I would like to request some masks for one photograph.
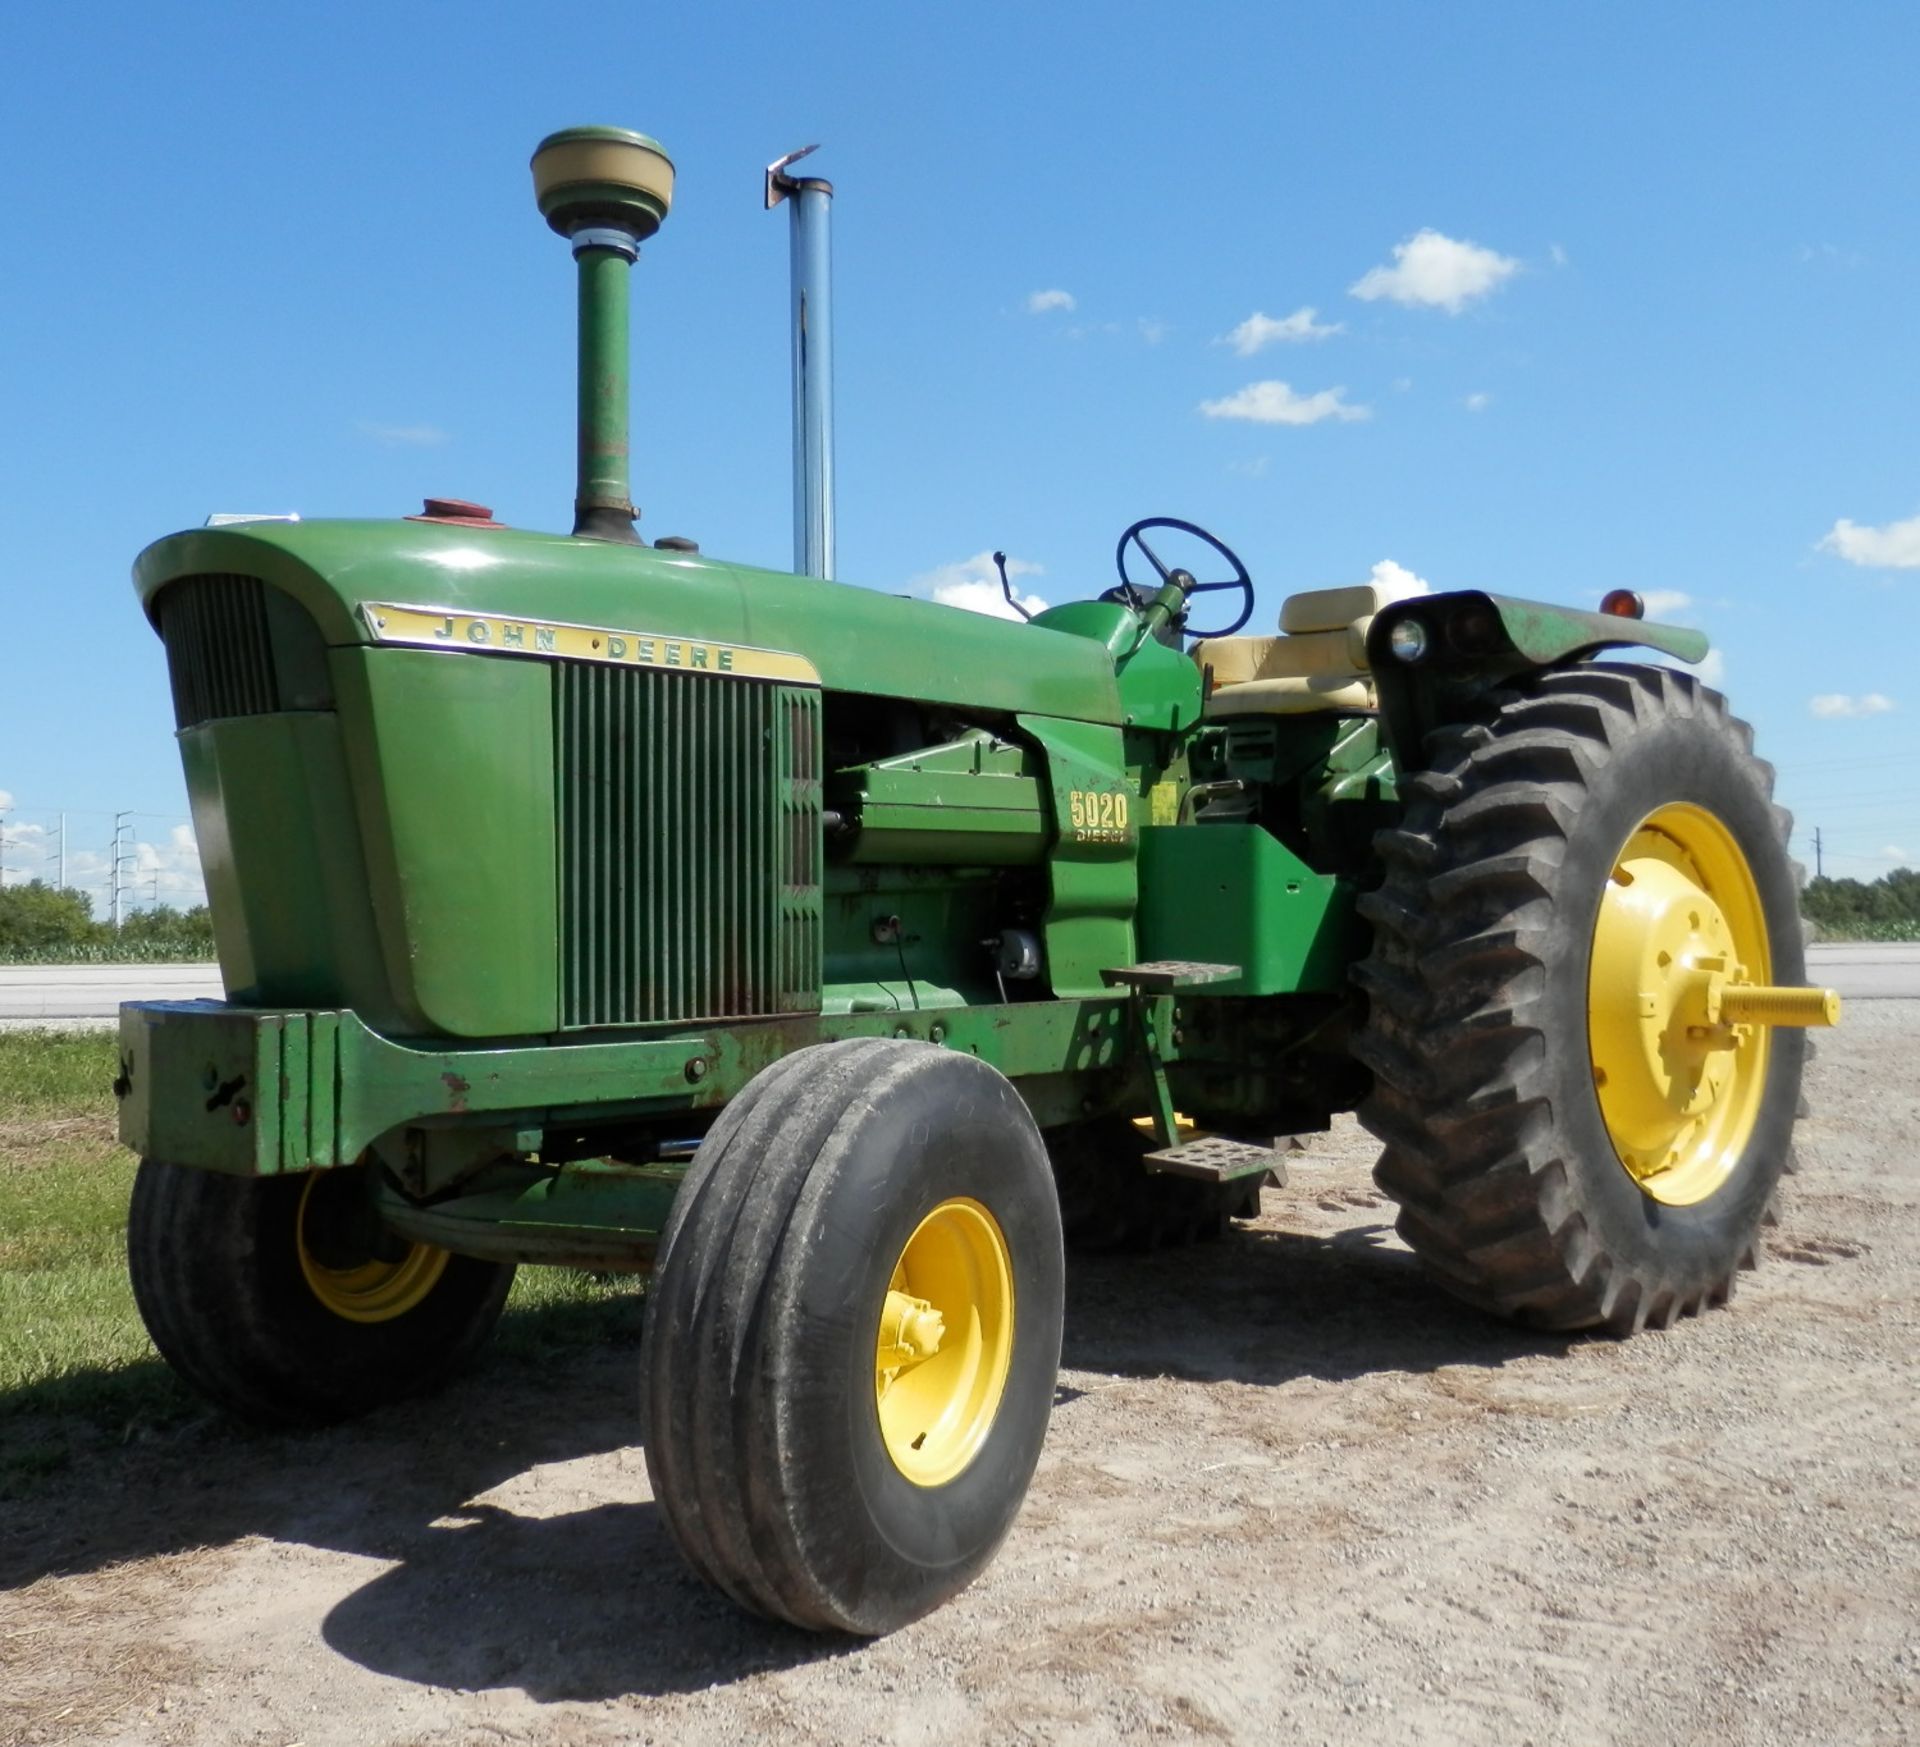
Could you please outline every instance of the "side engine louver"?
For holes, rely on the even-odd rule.
[[[805,688],[658,670],[561,661],[554,670],[562,1025],[577,1028],[765,1016],[819,1009],[822,949],[820,705],[818,693]]]
[[[184,729],[209,720],[275,712],[281,707],[280,689],[269,626],[265,584],[255,577],[210,574],[183,577],[169,584],[157,599],[157,617],[166,652],[177,726]]]

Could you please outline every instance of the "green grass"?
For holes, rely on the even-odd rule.
[[[0,964],[30,966],[89,964],[161,964],[213,962],[217,953],[210,935],[203,940],[119,943],[66,943],[49,946],[0,946]]]
[[[110,1033],[0,1032],[0,1498],[20,1493],[68,1466],[78,1453],[163,1432],[207,1413],[155,1356],[132,1299],[124,1253],[126,1207],[137,1162],[114,1137],[115,1037]],[[507,1364],[529,1365],[633,1335],[638,1325],[638,1291],[631,1280],[530,1267],[519,1275],[497,1343]]]
[[[1823,920],[1817,922],[1820,940],[1833,942],[1902,943],[1920,943],[1920,920],[1900,919],[1869,922],[1855,919]]]

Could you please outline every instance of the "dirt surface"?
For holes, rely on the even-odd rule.
[[[1317,1146],[1253,1228],[1204,1250],[1074,1268],[1059,1402],[1033,1494],[997,1564],[955,1605],[879,1644],[824,1643],[744,1619],[682,1572],[666,1542],[634,1436],[635,1352],[610,1350],[555,1374],[482,1375],[448,1396],[325,1436],[243,1438],[203,1426],[94,1459],[56,1494],[0,1511],[0,1741],[378,1747],[386,1743],[1115,1741],[1140,1737],[1352,1743],[1831,1743],[1920,1740],[1920,1315],[1920,1002],[1859,1003],[1816,1062],[1801,1161],[1762,1267],[1727,1310],[1625,1343],[1528,1337],[1452,1305],[1398,1246],[1368,1176],[1372,1147],[1349,1125]]]

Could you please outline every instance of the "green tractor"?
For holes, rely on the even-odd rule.
[[[1385,1146],[1377,1172],[1407,1242],[1448,1291],[1537,1328],[1633,1333],[1727,1298],[1789,1160],[1809,1026],[1834,1022],[1838,998],[1808,987],[1785,825],[1746,727],[1695,677],[1643,657],[1701,658],[1701,633],[1643,622],[1631,594],[1589,613],[1469,592],[1389,600],[1367,587],[1292,595],[1274,635],[1240,635],[1255,600],[1247,567],[1213,536],[1161,517],[1126,530],[1117,585],[1019,624],[831,582],[823,184],[770,170],[767,200],[793,203],[801,575],[750,568],[636,537],[626,469],[628,277],[671,202],[672,163],[650,139],[581,128],[545,140],[532,161],[540,210],[577,257],[580,307],[580,488],[571,535],[519,531],[452,499],[394,521],[227,520],[160,540],[137,560],[137,592],[164,645],[227,1001],[128,1004],[119,1023],[120,1134],[141,1159],[127,1237],[134,1294],[159,1352],[205,1397],[256,1422],[323,1423],[430,1389],[475,1356],[523,1262],[647,1273],[641,1429],[657,1506],[691,1566],[747,1609],[813,1629],[882,1634],[940,1605],[982,1571],[1016,1516],[1046,1433],[1061,1348],[1064,1245],[1171,1242],[1253,1212],[1291,1137],[1353,1110]],[[1161,559],[1181,539],[1203,575]]]

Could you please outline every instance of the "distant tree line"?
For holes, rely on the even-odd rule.
[[[210,913],[204,904],[185,910],[161,906],[130,912],[118,928],[95,918],[88,894],[38,881],[0,888],[0,963],[211,961],[215,953]],[[1920,871],[1901,867],[1872,881],[1817,878],[1806,884],[1801,909],[1823,938],[1920,941]]]
[[[90,895],[39,880],[0,889],[0,963],[168,962],[207,961],[215,956],[210,912],[205,905],[183,910],[164,905],[129,912],[118,928],[95,918]]]
[[[1809,882],[1802,895],[1802,913],[1816,925],[1822,937],[1838,939],[1920,941],[1920,871],[1901,867],[1872,881],[1818,878]]]

